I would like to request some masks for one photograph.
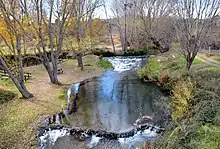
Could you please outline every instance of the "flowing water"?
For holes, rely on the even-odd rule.
[[[117,133],[129,131],[134,127],[133,124],[137,119],[144,115],[152,116],[155,120],[159,118],[155,116],[155,110],[152,105],[152,101],[162,97],[163,95],[156,85],[142,83],[138,77],[136,69],[142,66],[147,59],[144,57],[111,57],[109,58],[104,58],[113,64],[114,69],[106,72],[100,76],[92,79],[80,86],[79,84],[74,84],[68,91],[68,102],[70,102],[71,96],[78,94],[79,99],[77,101],[77,111],[68,116],[68,125],[75,127],[90,128],[96,130],[104,130],[110,132],[117,132]],[[60,130],[54,130],[46,132],[43,136],[40,137],[41,143],[41,148],[68,149],[72,148],[77,149],[89,148],[94,149],[108,149],[112,148],[117,149],[132,149],[147,141],[154,141],[158,136],[156,132],[148,129],[141,132],[137,132],[134,136],[127,138],[120,138],[117,140],[109,140],[105,138],[100,138],[93,135],[84,141],[79,141],[69,134],[64,128]],[[153,120],[153,125],[159,125]]]

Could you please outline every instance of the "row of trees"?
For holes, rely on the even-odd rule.
[[[204,45],[210,36],[210,29],[214,28],[218,23],[216,20],[218,19],[220,2],[219,0],[134,0],[136,1],[128,0],[113,0],[111,9],[114,17],[112,25],[117,27],[118,33],[119,31],[122,47],[122,49],[127,50],[127,40],[133,49],[144,48],[152,44],[161,52],[165,52],[169,50],[171,43],[175,41],[179,43],[181,48],[180,51],[186,59],[187,63],[186,68],[189,70],[194,59],[198,52]]]
[[[36,57],[41,60],[50,78],[50,81],[55,84],[60,84],[57,76],[58,60],[60,54],[64,46],[72,50],[77,53],[77,58],[80,63],[81,68],[83,69],[82,60],[82,50],[89,48],[93,48],[98,38],[102,36],[102,30],[105,30],[105,25],[107,26],[114,51],[113,29],[116,27],[120,37],[122,49],[127,50],[128,42],[133,49],[144,48],[152,44],[161,52],[165,52],[169,50],[172,42],[177,40],[181,47],[181,52],[184,56],[187,62],[187,69],[189,70],[194,59],[197,53],[203,46],[204,42],[210,34],[209,33],[210,29],[216,24],[216,19],[218,19],[220,0],[129,0],[112,0],[112,5],[111,10],[114,17],[110,19],[108,10],[105,5],[105,0],[0,0],[0,40],[7,48],[0,49],[0,62],[24,98],[29,98],[33,96],[27,89],[24,82],[24,73],[22,60],[28,48],[33,48],[35,53],[39,53],[40,57]],[[104,11],[107,21],[103,21],[99,19],[94,19],[94,13],[96,9],[104,6]],[[14,69],[4,57],[8,53],[15,55]],[[50,53],[48,56],[48,50]]]
[[[85,27],[90,26],[90,37],[93,38],[93,16],[95,9],[100,6],[99,0],[26,0],[0,0],[0,33],[1,45],[6,45],[6,48],[0,49],[0,63],[7,72],[13,82],[25,99],[33,97],[33,96],[26,88],[24,80],[24,73],[22,61],[23,57],[23,51],[26,52],[28,45],[39,53],[40,57],[35,57],[41,60],[50,78],[51,83],[60,85],[57,75],[58,63],[58,58],[62,51],[64,41],[66,40],[72,44],[73,36],[76,36],[78,45],[75,49],[81,50],[82,40],[86,38]],[[13,71],[11,66],[5,57],[7,53],[14,55],[15,58],[15,62],[13,66]],[[69,35],[70,27],[71,27],[77,32]],[[74,19],[75,21],[75,27],[69,22]]]

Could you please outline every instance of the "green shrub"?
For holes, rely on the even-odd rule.
[[[99,56],[103,55],[101,56],[106,57],[116,56],[118,55],[114,53],[109,51],[105,51],[102,49],[97,48],[92,50],[92,54]]]
[[[218,115],[220,112],[220,70],[218,69],[213,68],[213,69],[202,70],[194,73],[193,76],[195,79],[197,83],[197,89],[195,93],[194,99],[195,109],[195,116],[197,119],[199,121],[203,123],[210,123],[219,124],[220,122],[219,115]]]
[[[143,78],[150,80],[158,80],[161,72],[162,70],[162,69],[160,65],[156,59],[151,57],[148,62],[144,67],[139,70],[139,75],[142,79]]]
[[[210,68],[204,70],[196,71],[182,76],[182,81],[180,80],[174,81],[176,85],[173,89],[172,103],[174,100],[174,105],[171,106],[172,112],[172,117],[178,119],[178,124],[173,122],[165,133],[163,137],[158,140],[160,144],[160,148],[180,148],[211,149],[220,149],[220,134],[219,130],[220,118],[220,69],[216,68]],[[192,78],[188,80],[185,78]]]
[[[106,71],[113,68],[112,64],[108,61],[106,60],[100,60],[97,64],[98,67],[102,68]]]
[[[62,88],[61,90],[58,98],[61,100],[65,100],[66,102],[67,94],[67,88]]]

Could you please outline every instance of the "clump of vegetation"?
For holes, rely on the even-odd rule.
[[[114,53],[109,51],[106,51],[102,49],[97,48],[92,50],[92,54],[99,56],[108,57],[116,56],[118,55]]]
[[[113,68],[112,64],[108,61],[106,60],[100,60],[97,64],[98,67],[102,68],[106,71]]]
[[[181,79],[175,81],[172,94],[172,101],[173,105],[169,109],[175,108],[172,111],[172,117],[174,120],[178,120],[178,124],[174,121],[165,133],[163,137],[159,139],[160,148],[197,148],[210,149],[208,148],[217,149],[220,147],[220,132],[218,131],[220,127],[219,125],[220,121],[220,84],[220,68],[209,68],[204,70],[194,71],[190,72],[187,77],[185,75],[181,76]],[[185,80],[184,78],[189,78]]]
[[[10,91],[5,90],[0,88],[0,104],[2,104],[11,100],[16,96],[16,94]]]
[[[188,111],[189,107],[189,106],[192,101],[191,102],[194,92],[195,86],[192,80],[189,77],[185,80],[181,79],[176,83],[172,92],[173,93],[172,98],[172,119],[176,121],[184,116],[184,114]]]
[[[161,72],[162,70],[161,66],[160,65],[156,59],[156,58],[151,57],[148,62],[147,65],[146,65],[141,69],[139,71],[139,76],[142,78],[144,78],[148,80],[158,80]]]
[[[58,98],[61,100],[65,100],[67,97],[67,88],[62,88],[60,92],[60,94]]]

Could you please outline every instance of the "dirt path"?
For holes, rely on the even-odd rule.
[[[203,55],[199,54],[198,54],[196,58],[201,61],[209,65],[220,68],[220,63],[219,62],[209,58]]]
[[[99,61],[98,57],[92,56],[88,56],[84,58],[84,60],[85,70],[82,71],[81,69],[77,67],[77,61],[75,60],[68,60],[61,64],[61,68],[63,69],[64,73],[59,75],[58,76],[59,81],[63,84],[67,85],[71,85],[74,83],[79,82],[89,77],[95,76],[99,75],[103,73],[103,69],[97,68],[96,63],[97,62]],[[30,72],[32,75],[32,79],[29,80],[28,87],[31,93],[35,94],[35,98],[40,99],[49,100],[52,98],[57,96],[57,92],[59,95],[60,88],[59,86],[51,84],[47,73],[41,64],[40,66],[35,66],[26,68],[25,71]],[[44,99],[46,97],[49,99]]]

